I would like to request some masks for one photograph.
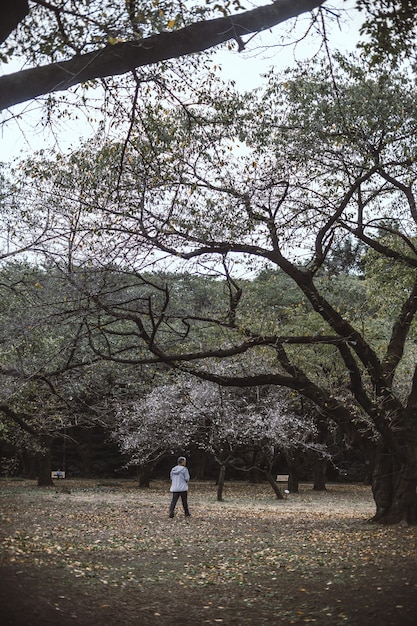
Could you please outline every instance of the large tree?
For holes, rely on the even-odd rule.
[[[340,59],[340,69],[301,70],[278,79],[272,75],[265,94],[223,99],[221,93],[211,108],[194,106],[192,115],[174,110],[161,125],[163,103],[149,111],[144,133],[136,128],[135,141],[97,154],[74,157],[68,165],[69,178],[61,162],[51,187],[52,165],[46,167],[45,191],[55,203],[58,196],[68,212],[72,202],[77,218],[70,258],[95,265],[98,278],[108,262],[123,269],[116,292],[97,280],[82,286],[89,318],[90,344],[97,358],[122,360],[126,363],[161,363],[227,386],[279,385],[293,389],[317,405],[321,414],[379,446],[373,479],[377,522],[417,522],[416,411],[417,378],[414,355],[416,299],[416,199],[414,194],[417,115],[414,88],[409,76],[368,68]],[[367,317],[360,305],[335,298],[334,281],[326,279],[327,261],[347,237],[360,243],[366,258],[375,255],[409,275],[387,320],[376,306]],[[163,280],[152,295],[139,270],[151,263],[167,263],[224,276],[225,305],[204,315],[187,312]],[[278,289],[267,316],[249,316],[239,276],[240,267],[249,272],[257,262],[270,264],[285,274],[303,297],[302,303],[287,317],[278,316],[282,294]],[[116,156],[124,150],[123,168],[115,171],[105,167],[106,159]],[[84,171],[87,163],[90,184],[87,202]],[[115,352],[111,346],[115,336],[125,344]],[[68,244],[67,232],[62,231],[62,244]],[[78,179],[84,182],[80,190],[73,185]],[[138,289],[135,295],[131,289],[133,279]],[[266,327],[265,318],[277,322]]]

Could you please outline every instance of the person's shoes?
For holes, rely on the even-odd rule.
[[[174,514],[170,514],[169,517],[169,518],[173,519],[171,518],[174,518]]]
[[[190,513],[186,513],[185,516],[186,517],[191,517],[191,514]]]

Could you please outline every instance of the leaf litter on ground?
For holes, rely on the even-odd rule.
[[[96,610],[100,610],[107,625],[136,624],[139,616],[142,624],[171,624],[186,599],[187,611],[182,624],[224,623],[229,624],[300,624],[315,622],[323,626],[374,624],[392,626],[417,624],[417,528],[383,527],[368,523],[375,509],[370,488],[362,485],[330,484],[325,492],[314,492],[310,485],[302,485],[299,494],[291,494],[287,500],[277,500],[268,485],[226,484],[225,502],[216,502],[216,487],[211,483],[191,483],[189,498],[193,517],[185,519],[178,504],[176,517],[170,521],[167,514],[169,499],[168,483],[154,482],[148,490],[139,489],[134,481],[107,481],[104,486],[92,481],[68,481],[70,494],[51,488],[38,489],[33,481],[2,481],[0,485],[2,522],[0,564],[2,577],[13,575],[25,590],[32,589],[44,624],[48,624],[48,611],[60,611],[60,623],[86,626],[96,622]],[[76,613],[68,608],[73,601],[77,607]]]

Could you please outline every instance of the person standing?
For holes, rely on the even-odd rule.
[[[187,498],[188,494],[188,484],[190,477],[189,472],[186,466],[186,457],[180,456],[177,460],[177,465],[171,469],[170,475],[171,483],[170,491],[172,494],[172,498],[169,511],[169,517],[173,519],[176,505],[180,497],[181,499],[183,508],[186,517],[190,517]]]

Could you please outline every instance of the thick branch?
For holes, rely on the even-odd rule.
[[[164,32],[139,41],[132,41],[108,45],[101,49],[84,55],[76,56],[69,60],[26,70],[0,77],[0,110],[52,92],[65,90],[80,83],[99,78],[124,74],[136,68],[202,51],[234,39],[238,41],[240,37],[267,29],[320,6],[326,0],[277,0],[273,4],[264,6],[233,16],[198,22],[173,32]]]
[[[28,1],[26,0],[3,0],[0,10],[0,42],[2,44],[29,12]]]
[[[370,179],[374,173],[379,169],[377,165],[370,169],[362,176],[356,179],[349,189],[340,203],[338,208],[335,212],[320,229],[316,238],[315,249],[315,257],[312,269],[316,270],[322,266],[325,259],[325,254],[323,250],[323,243],[325,239],[331,232],[334,225],[339,221],[341,217],[356,191],[359,191],[362,183]]]
[[[115,362],[133,365],[140,365],[160,363],[170,364],[174,363],[198,361],[203,359],[216,358],[226,358],[243,354],[256,347],[261,346],[269,346],[275,349],[280,342],[297,345],[324,344],[335,344],[344,340],[337,337],[325,336],[316,336],[277,338],[258,337],[253,340],[234,345],[228,348],[208,349],[199,351],[189,352],[169,353],[165,352],[148,338],[142,336],[153,357],[147,356],[133,356],[122,357],[121,354],[134,348],[133,345],[128,348],[123,348],[118,352],[110,349],[106,352],[96,346],[90,340],[90,346],[95,354],[101,359],[110,360]],[[49,375],[56,375],[65,369],[49,373]],[[67,369],[75,369],[83,364],[75,365]]]
[[[192,375],[204,380],[214,382],[225,387],[238,387],[242,388],[274,385],[296,390],[311,401],[321,409],[322,413],[327,415],[343,428],[346,424],[351,423],[352,417],[349,409],[341,404],[339,400],[335,398],[324,389],[316,384],[303,374],[299,376],[285,375],[277,373],[270,373],[242,376],[238,376],[219,374],[199,369],[194,368],[182,370]]]
[[[370,248],[374,249],[380,256],[402,262],[410,267],[415,269],[417,266],[416,249],[414,243],[403,233],[396,229],[375,221],[366,224],[358,222],[358,226],[352,228],[346,223],[342,225],[347,231],[351,233]],[[407,254],[401,250],[397,250],[389,245],[382,243],[380,238],[373,238],[365,234],[365,229],[381,230],[386,233],[393,235],[410,250],[411,254]]]
[[[408,397],[405,416],[407,420],[416,423],[417,419],[417,367],[415,367],[414,374],[412,384],[411,391]]]
[[[32,435],[38,437],[39,433],[20,415],[19,415],[8,406],[6,405],[0,405],[0,411],[2,412],[9,418],[19,425],[23,430]]]
[[[380,170],[381,177],[403,192],[407,200],[413,220],[417,223],[417,211],[416,200],[411,185],[406,185],[383,170]]]
[[[383,361],[383,368],[391,385],[397,366],[401,361],[404,351],[405,343],[409,333],[411,325],[417,311],[417,279],[416,279],[412,290],[409,296],[405,301],[392,329],[392,333],[385,357]]]

